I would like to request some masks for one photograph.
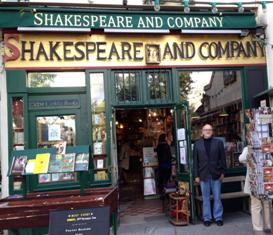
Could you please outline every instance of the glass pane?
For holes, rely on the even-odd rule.
[[[84,87],[86,86],[85,81],[85,73],[83,72],[36,72],[38,73],[30,72],[32,73],[28,73],[27,82],[27,86],[31,88],[36,88],[55,87]]]
[[[105,110],[106,112],[105,101],[104,82],[104,78],[103,73],[90,73],[91,97],[91,102],[92,108],[91,106],[92,124],[92,133],[91,133],[93,145],[93,156],[94,172],[95,170],[94,176],[94,180],[97,181],[108,180],[108,168],[106,150],[106,138],[107,140],[106,131],[106,117]],[[120,86],[119,82],[116,86],[117,91]],[[122,81],[121,77],[117,77],[119,81]]]
[[[166,72],[149,72],[151,73],[147,73],[147,77],[149,93],[149,99],[166,99],[168,96],[168,91],[167,93],[168,85],[168,73]]]
[[[66,141],[66,146],[74,146],[76,143],[76,115],[62,115],[60,116],[41,116],[36,118],[37,128],[37,142],[38,148],[49,148],[61,141]],[[76,181],[76,173],[57,173],[55,174],[40,174],[38,178],[40,184],[56,182],[71,181]]]
[[[23,97],[13,97],[12,100],[12,123],[13,143],[13,149],[16,150],[23,150],[24,148],[24,102]]]
[[[138,92],[137,77],[136,73],[121,72],[119,73],[115,73],[115,78],[116,96],[118,100],[119,101],[137,101],[139,98]]]
[[[12,133],[13,137],[12,142],[13,150],[24,150],[25,146],[24,135],[24,101],[23,97],[13,97],[12,100]],[[23,177],[18,175],[13,177],[13,189],[16,190],[20,190],[22,189],[23,181]]]
[[[207,123],[211,124],[213,126],[214,136],[219,138],[224,142],[226,153],[226,159],[228,168],[242,167],[238,160],[238,156],[240,155],[245,137],[244,128],[244,116],[242,108],[241,75],[240,70],[218,70],[216,71],[186,72],[179,72],[180,92],[180,96],[181,100],[188,100],[189,102],[191,115],[192,139],[194,141],[200,138],[201,134],[202,126]]]

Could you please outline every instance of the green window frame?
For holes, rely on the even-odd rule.
[[[140,90],[141,84],[141,71],[127,70],[123,70],[119,71],[114,71],[113,73],[114,93],[115,101],[117,104],[121,104],[138,103],[141,101],[141,88]]]

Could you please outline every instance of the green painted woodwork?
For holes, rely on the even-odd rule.
[[[8,80],[7,78],[7,81],[8,93],[20,93],[27,92],[26,83],[25,76],[26,78],[26,72],[23,70],[7,70],[6,72]]]
[[[90,174],[86,174],[82,176],[85,182],[83,187],[102,187],[111,184],[111,149],[110,145],[112,113],[112,108],[131,108],[160,107],[171,107],[177,110],[186,110],[186,125],[188,149],[188,159],[191,170],[192,162],[190,136],[191,132],[188,103],[180,100],[178,71],[221,71],[235,68],[220,68],[214,69],[210,68],[190,69],[181,69],[171,68],[173,69],[139,70],[132,70],[140,73],[139,85],[140,99],[136,102],[127,102],[121,103],[116,100],[115,93],[114,74],[117,70],[86,70],[86,88],[52,88],[32,89],[26,88],[25,75],[26,71],[7,71],[7,77],[9,127],[9,150],[11,153],[12,147],[12,127],[11,114],[12,97],[23,97],[24,101],[24,110],[25,142],[26,148],[36,147],[36,127],[35,116],[40,115],[75,114],[79,117],[77,120],[77,144],[82,145],[91,145],[92,141],[91,130],[92,130],[91,113],[90,84],[89,73],[103,73],[104,77],[106,108],[107,146],[107,152],[109,167],[110,179],[106,181],[94,181],[93,161],[91,167]],[[169,94],[168,99],[152,101],[148,97],[148,89],[145,74],[148,71],[167,71],[170,76],[168,87]],[[48,108],[44,110],[35,109],[29,110],[29,101],[38,100],[53,100],[60,99],[60,97],[65,99],[67,97],[80,99],[80,106],[76,107],[70,107]],[[238,67],[241,72],[242,102],[243,108],[250,108],[250,100],[247,82],[248,72],[254,69],[265,70],[265,67]],[[27,185],[29,185],[28,191],[45,190],[53,190],[80,187],[79,183],[58,185],[50,187],[38,187],[37,180],[27,177]],[[177,166],[177,180],[189,182],[191,191],[194,192],[193,187],[192,171],[179,173],[179,166]],[[245,174],[245,168],[227,169],[227,175],[240,175]],[[191,204],[192,222],[195,222],[196,216],[195,211],[194,194],[191,194]],[[10,194],[21,193],[12,191],[12,178],[10,181]],[[262,80],[266,89],[268,85],[266,76]],[[26,234],[41,234],[41,233],[28,230]]]
[[[17,7],[8,7],[4,8],[0,8],[0,12],[1,16],[0,21],[0,27],[5,28],[30,27],[79,28],[102,29],[108,28],[123,29],[169,29],[173,30],[186,29],[248,29],[256,27],[255,14],[250,12],[246,13],[230,12],[225,12],[220,16],[209,11],[205,12],[193,12],[186,14],[183,12],[172,12],[136,11],[112,11],[104,9],[104,10],[58,8],[52,7],[25,7],[21,8]]]

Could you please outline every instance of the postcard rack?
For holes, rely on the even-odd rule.
[[[28,185],[27,185],[29,181],[27,179],[33,175],[42,174],[60,173],[61,172],[52,172],[55,170],[48,172],[51,162],[50,158],[46,159],[48,156],[52,156],[56,155],[57,148],[44,148],[40,149],[32,149],[12,151],[11,156],[11,162],[9,171],[8,176],[12,177],[21,176],[22,178],[22,190],[23,198],[26,198],[28,189]],[[70,169],[69,168],[70,172],[74,172],[79,174],[80,195],[85,195],[85,188],[86,184],[84,179],[86,178],[85,176],[86,172],[90,169],[90,145],[82,145],[80,146],[70,146],[66,147],[66,151],[65,154],[70,154],[75,156],[74,163],[74,167]],[[30,173],[30,172],[26,173],[26,168],[29,160],[37,160],[37,156],[46,157],[39,162],[41,163],[40,169]],[[85,161],[85,166],[81,165],[80,167],[76,168],[76,156],[82,154],[86,154],[87,161]],[[46,172],[38,172],[45,166],[43,165],[48,164]],[[26,161],[28,162],[23,162]]]
[[[253,196],[263,199],[273,199],[273,156],[272,158],[273,150],[273,139],[272,135],[273,115],[273,108],[267,107],[261,107],[258,109],[252,109],[246,110],[246,115],[249,120],[249,124],[246,125],[247,129],[247,138],[250,145],[248,149],[248,155],[247,162],[249,170],[250,184],[250,189]]]

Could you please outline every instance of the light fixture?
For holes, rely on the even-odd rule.
[[[144,121],[140,118],[139,117],[138,122],[142,123]]]
[[[244,8],[242,4],[242,2],[238,2],[240,3],[237,3],[238,8],[238,12],[241,13],[245,12],[244,11]]]
[[[190,12],[189,1],[190,0],[183,0],[184,8],[184,13],[189,13]]]
[[[211,2],[211,4],[212,10],[211,10],[213,14],[215,14],[219,11],[218,10],[216,6],[216,2]]]
[[[219,30],[207,29],[209,30],[203,29],[182,29],[181,32],[183,34],[237,34],[241,36],[247,36],[249,34],[249,30],[241,30],[233,29]]]
[[[262,5],[262,9],[265,10],[266,10],[267,6],[266,7],[267,2],[265,1],[261,1],[260,4]]]
[[[193,120],[196,120],[200,118],[200,116],[196,113],[194,112],[191,116],[192,121]]]
[[[218,116],[221,117],[226,117],[230,115],[225,111],[225,110],[224,108],[219,114]]]
[[[154,3],[154,10],[156,11],[160,11],[160,0],[155,0]]]
[[[36,32],[34,31],[41,32],[76,32],[83,32],[83,33],[87,32],[91,32],[91,29],[89,28],[74,28],[54,27],[18,27],[17,30],[23,32]]]

